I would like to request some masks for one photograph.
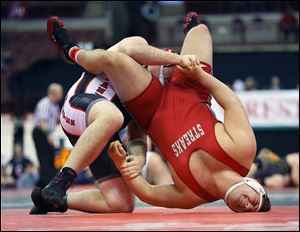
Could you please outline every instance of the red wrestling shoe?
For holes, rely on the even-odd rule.
[[[190,29],[200,24],[200,19],[199,15],[195,12],[192,11],[190,12],[186,15],[186,19],[184,21],[184,31],[185,35],[187,34]]]
[[[69,51],[75,49],[80,49],[72,39],[65,28],[63,21],[58,17],[57,16],[53,16],[48,19],[47,25],[47,29],[48,37],[50,41],[61,54],[62,58],[64,59],[66,63],[72,64],[76,63],[71,59],[69,55]]]

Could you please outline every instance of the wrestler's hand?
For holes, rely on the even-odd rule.
[[[187,78],[196,79],[194,80],[199,80],[199,79],[204,71],[201,67],[200,64],[200,62],[197,57],[195,58],[191,57],[187,57],[182,60],[182,64],[176,66],[180,72],[184,74]]]
[[[115,141],[111,143],[108,150],[108,153],[117,167],[119,169],[121,165],[126,159],[127,154],[125,150],[120,142],[121,141]]]
[[[132,179],[140,175],[143,165],[138,161],[136,156],[131,155],[125,158],[127,159],[121,164],[120,169],[119,169],[122,175],[127,178]]]
[[[119,141],[115,141],[111,143],[109,147],[108,152],[110,156],[119,170],[123,176],[131,179],[136,177],[136,176],[140,175],[141,171],[141,170],[143,166],[134,155],[127,156],[127,154],[121,143]]]
[[[183,68],[183,69],[187,69],[196,65],[199,65],[200,63],[200,62],[196,55],[180,55],[180,62],[179,66]]]

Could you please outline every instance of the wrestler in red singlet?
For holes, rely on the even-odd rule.
[[[244,177],[249,170],[235,161],[222,149],[217,141],[215,134],[215,124],[218,122],[210,108],[211,94],[198,83],[193,83],[190,78],[185,77],[175,68],[171,81],[163,87],[157,79],[153,77],[151,82],[144,92],[134,99],[125,103],[126,106],[140,124],[149,134],[151,138],[171,165],[181,180],[196,194],[200,197],[209,201],[217,200],[211,194],[205,191],[197,182],[193,176],[189,168],[189,159],[192,153],[198,149],[202,149],[219,161],[231,168]],[[205,63],[201,62],[202,67],[208,74],[212,72],[211,66]]]

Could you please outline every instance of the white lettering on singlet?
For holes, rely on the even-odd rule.
[[[184,152],[183,151],[187,149],[190,146],[198,139],[202,137],[205,133],[203,129],[200,124],[197,124],[197,125],[193,127],[185,133],[173,143],[172,142],[171,147],[176,157],[177,157]]]

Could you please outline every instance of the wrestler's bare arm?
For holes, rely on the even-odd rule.
[[[150,45],[148,43],[143,37],[133,36],[134,37],[129,37],[122,40],[108,49],[106,51],[120,52],[126,54],[139,63],[145,65],[166,65],[171,64],[175,65],[180,63],[180,55],[174,53],[168,52]]]
[[[132,36],[134,37],[129,37],[122,40],[107,50],[110,51],[115,51],[123,53],[129,56],[138,62],[138,63],[146,65],[158,65],[177,64],[179,63],[180,57],[178,54],[167,52],[161,49],[152,46],[148,44],[148,43],[143,37],[137,36]]]
[[[184,194],[173,184],[167,185],[150,185],[143,177],[139,175],[137,176],[131,172],[135,169],[132,167],[131,162],[127,163],[126,154],[124,149],[119,141],[114,141],[116,142],[111,143],[110,147],[108,151],[110,156],[122,174],[127,184],[131,190],[135,193],[138,198],[147,203],[152,205],[171,208],[190,208],[194,206],[194,205],[191,206],[189,202],[185,198]]]
[[[125,177],[124,178],[126,182],[129,187],[135,194],[139,199],[149,204],[156,206],[172,208],[187,208],[186,200],[183,194],[178,189],[175,184],[165,185],[151,185],[140,175],[132,179]]]
[[[182,69],[179,67],[188,77],[198,80],[202,86],[204,86],[212,95],[224,110],[224,127],[227,132],[233,141],[233,142],[237,144],[243,142],[243,149],[252,154],[255,154],[256,150],[256,142],[254,134],[249,122],[246,112],[240,99],[228,86],[223,83],[213,76],[204,71],[201,67],[194,62],[193,64]]]

